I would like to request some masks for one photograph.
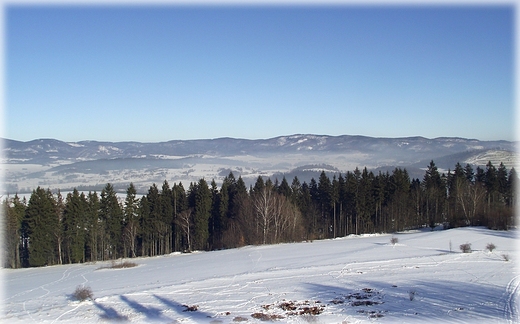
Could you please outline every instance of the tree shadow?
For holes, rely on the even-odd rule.
[[[348,314],[354,316],[363,316],[363,308],[350,304],[348,297],[367,290],[374,291],[373,298],[380,303],[373,306],[365,307],[365,314],[372,310],[398,321],[404,319],[420,321],[453,321],[474,322],[482,320],[506,321],[517,314],[510,314],[505,311],[508,307],[509,298],[505,292],[505,287],[499,287],[495,285],[475,282],[461,282],[446,280],[434,280],[430,281],[418,280],[410,280],[405,286],[402,282],[399,286],[391,282],[377,281],[355,281],[355,287],[339,286],[311,283],[305,284],[313,298],[320,298],[322,302],[335,307],[339,307]]]
[[[135,311],[143,314],[146,316],[147,320],[171,320],[163,315],[161,309],[150,307],[145,306],[135,301],[131,300],[125,296],[121,295],[120,298],[123,301],[128,305]]]
[[[112,321],[127,321],[129,317],[122,315],[120,315],[114,308],[110,307],[106,307],[101,304],[100,304],[95,301],[93,301],[94,306],[95,306],[103,312],[104,313],[99,316],[103,319],[109,320]]]
[[[166,306],[171,309],[184,316],[189,317],[193,319],[197,322],[202,322],[202,321],[212,317],[212,315],[206,312],[201,311],[197,309],[198,310],[189,310],[187,305],[181,304],[177,302],[160,296],[155,294],[152,295]]]
[[[481,228],[483,229],[477,229],[484,234],[491,236],[495,236],[504,238],[508,238],[515,239],[519,238],[518,231],[516,230],[490,230],[486,228]]]

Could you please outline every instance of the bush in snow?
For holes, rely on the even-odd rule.
[[[465,243],[460,245],[460,250],[464,253],[470,253],[472,252],[471,248],[471,244],[469,243]]]
[[[504,261],[509,261],[509,255],[507,254],[502,254],[502,259],[503,257]]]
[[[488,243],[486,247],[486,249],[490,251],[491,252],[497,247],[492,243]]]
[[[396,237],[392,237],[391,240],[390,239],[392,245],[394,245],[398,243],[398,238]]]
[[[91,288],[87,286],[77,286],[73,294],[73,295],[77,300],[82,301],[89,299],[93,299],[93,294]]]

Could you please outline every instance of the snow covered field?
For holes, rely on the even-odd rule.
[[[364,236],[302,243],[244,247],[239,249],[134,259],[137,267],[122,269],[107,269],[108,263],[67,265],[42,268],[11,270],[2,269],[4,288],[2,320],[6,322],[60,322],[73,323],[119,321],[136,322],[191,323],[258,323],[269,319],[287,323],[423,323],[516,323],[519,319],[518,310],[520,275],[515,263],[518,259],[516,231],[493,231],[482,228],[460,228],[443,231]],[[79,302],[72,295],[77,286],[90,286],[94,299]],[[459,246],[467,242],[471,243],[473,253],[461,253]],[[497,246],[491,253],[485,249],[489,242]],[[399,242],[393,246],[390,241],[395,236]],[[510,258],[506,262],[503,254]]]

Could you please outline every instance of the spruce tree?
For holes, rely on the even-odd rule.
[[[86,238],[86,243],[85,252],[88,260],[93,261],[101,260],[97,257],[102,255],[99,251],[100,232],[99,217],[99,197],[96,192],[89,192],[87,196],[86,221],[86,227],[87,231]]]
[[[101,192],[100,205],[100,219],[104,224],[104,239],[103,243],[104,260],[111,259],[116,259],[122,256],[123,244],[122,239],[123,217],[123,212],[118,200],[114,187],[109,182]]]
[[[4,267],[17,268],[21,267],[20,249],[21,243],[21,228],[26,206],[25,202],[20,200],[17,194],[12,198],[6,198],[2,203],[2,210],[4,217]]]
[[[135,186],[131,182],[128,188],[127,188],[125,201],[124,204],[124,237],[125,247],[128,246],[128,252],[131,257],[137,257],[137,238],[139,231],[139,200],[136,196],[137,194]]]
[[[443,221],[441,217],[442,216],[444,201],[445,203],[446,194],[445,185],[436,165],[433,160],[432,160],[428,166],[423,179],[423,183],[425,194],[425,208],[426,216],[428,219],[430,227],[434,227],[436,223]]]
[[[32,193],[27,206],[22,224],[23,249],[25,250],[23,254],[24,258],[23,260],[24,266],[29,266],[34,267],[46,265],[51,265],[56,263],[57,256],[56,245],[56,238],[54,234],[55,229],[59,227],[56,216],[55,203],[53,196],[50,190],[45,190],[38,186]]]
[[[84,261],[84,256],[86,217],[85,219],[86,207],[86,202],[75,188],[72,193],[67,194],[63,216],[63,226],[65,246],[65,253],[68,263],[76,263]]]
[[[209,220],[211,213],[211,208],[212,204],[211,195],[207,182],[202,178],[194,187],[194,235],[193,240],[194,244],[194,248],[202,250],[207,248],[207,245],[209,237]]]

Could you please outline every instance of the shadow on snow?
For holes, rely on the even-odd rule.
[[[342,304],[332,306],[341,308],[348,315],[359,316],[360,310],[375,310],[381,312],[384,316],[398,320],[408,319],[413,322],[426,321],[437,321],[452,322],[456,320],[467,322],[472,322],[478,320],[508,320],[516,315],[507,313],[509,297],[504,289],[495,285],[482,282],[461,282],[445,280],[419,281],[415,279],[405,284],[401,282],[367,281],[354,281],[351,285],[347,282],[344,286],[338,285],[328,285],[312,283],[307,283],[306,287],[313,298],[319,299],[330,306],[334,300],[345,300]],[[354,307],[349,304],[348,296],[352,296],[363,291],[363,289],[370,289],[375,293],[369,298],[382,302],[378,305],[363,307]],[[413,292],[414,297],[411,301],[410,292]]]
[[[135,311],[135,312],[140,313],[145,315],[147,320],[162,320],[160,321],[170,320],[171,322],[171,319],[167,318],[162,314],[162,310],[158,308],[147,306],[145,306],[138,302],[131,300],[125,296],[121,295],[120,298],[123,301]]]
[[[207,319],[212,317],[209,313],[203,312],[199,310],[191,311],[187,311],[187,307],[184,305],[177,302],[155,294],[153,294],[153,296],[170,309],[171,309],[182,315],[186,317],[189,317],[199,322],[203,319]]]
[[[103,319],[114,321],[124,321],[128,320],[128,316],[120,315],[114,308],[110,307],[106,307],[101,304],[100,304],[93,300],[93,304],[104,313],[99,316]]]

